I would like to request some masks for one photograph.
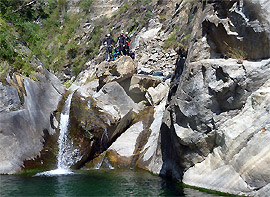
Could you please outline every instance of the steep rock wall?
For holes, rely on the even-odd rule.
[[[268,99],[270,51],[269,45],[270,41],[269,27],[269,1],[234,1],[210,1],[197,10],[196,16],[198,20],[193,29],[187,55],[181,51],[169,94],[169,104],[165,112],[161,132],[161,143],[163,162],[161,173],[181,179],[185,184],[237,194],[249,194],[253,195],[265,192],[269,182],[267,164],[269,157],[266,153],[269,146],[264,142],[268,135]]]
[[[64,92],[65,91],[59,80],[53,75],[47,71],[44,67],[40,66],[40,73],[38,82],[30,79],[21,75],[13,74],[10,78],[8,75],[6,80],[0,80],[6,83],[0,83],[1,90],[0,105],[1,106],[0,117],[0,173],[14,173],[19,171],[23,167],[24,161],[33,159],[39,155],[43,147],[45,137],[51,135],[55,134],[58,127],[58,124],[55,117],[55,111],[57,111],[58,104],[61,99]]]

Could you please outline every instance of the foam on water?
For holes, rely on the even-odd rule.
[[[56,170],[47,171],[36,174],[35,176],[54,176],[67,175],[72,174],[74,173],[70,170],[66,169],[54,169]]]

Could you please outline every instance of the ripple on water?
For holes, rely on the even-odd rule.
[[[19,196],[54,196],[58,197],[67,196],[131,196],[179,196],[192,197],[196,196],[205,197],[213,197],[213,195],[207,194],[191,189],[184,189],[181,185],[176,182],[152,175],[144,171],[123,169],[124,170],[106,170],[70,171],[63,169],[54,170],[40,173],[34,176],[18,175],[0,175],[0,197]]]

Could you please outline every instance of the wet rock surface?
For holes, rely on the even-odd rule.
[[[55,135],[58,127],[58,122],[56,119],[56,115],[58,104],[62,97],[61,93],[64,89],[59,80],[54,76],[48,72],[45,68],[40,68],[44,73],[40,75],[39,82],[34,81],[26,77],[20,75],[14,74],[11,77],[7,76],[6,80],[7,84],[1,84],[1,88],[5,94],[1,99],[0,130],[0,173],[14,173],[19,171],[23,165],[25,160],[35,159],[43,148],[44,142],[46,138],[52,135]]]
[[[94,158],[99,154],[108,148],[113,141],[122,133],[124,132],[126,128],[130,125],[133,119],[133,114],[132,110],[126,112],[121,118],[117,119],[112,115],[103,111],[103,110],[96,105],[96,101],[90,97],[82,97],[76,93],[74,94],[71,105],[69,135],[70,152],[77,153],[72,155],[72,159],[74,162],[72,167],[77,169],[83,166],[85,162],[90,160]]]

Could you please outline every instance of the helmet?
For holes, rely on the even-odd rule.
[[[125,32],[125,35],[128,35],[128,32]]]
[[[124,34],[124,33],[123,29],[120,34]]]
[[[110,37],[110,34],[105,35],[108,37]]]

